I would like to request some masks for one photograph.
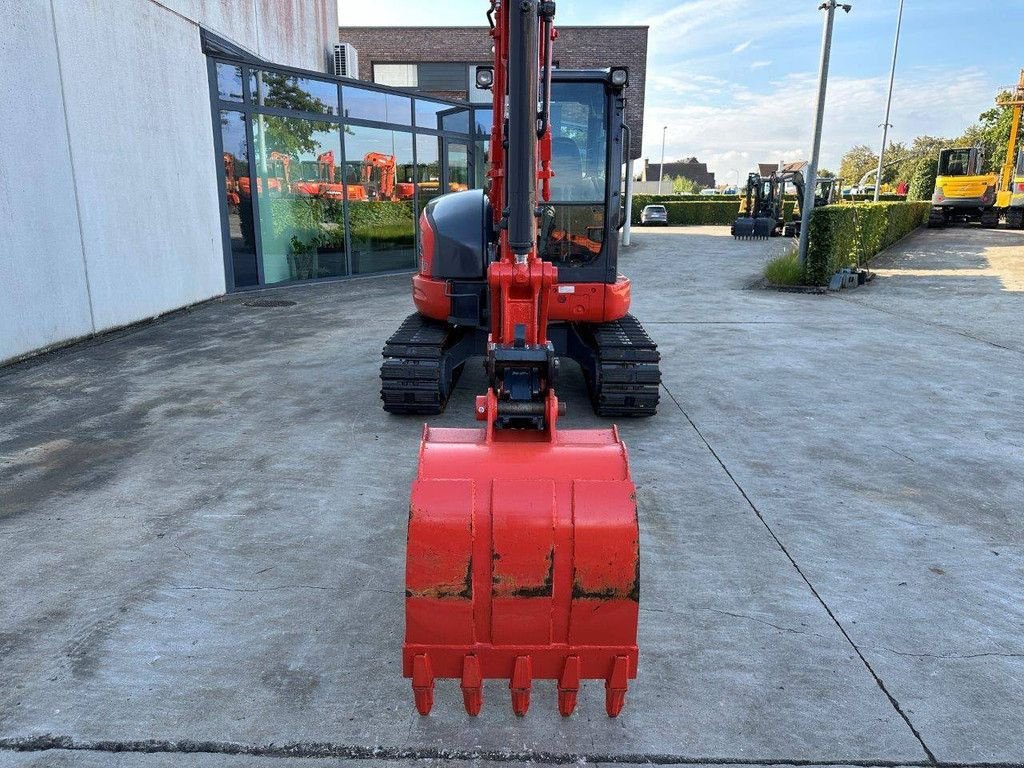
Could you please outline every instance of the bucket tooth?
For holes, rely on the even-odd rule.
[[[529,708],[532,682],[532,668],[530,656],[517,656],[510,684],[512,706],[514,714],[520,717],[525,716]]]
[[[465,709],[470,716],[478,716],[481,710],[483,701],[482,690],[482,677],[478,658],[473,655],[467,655],[464,660],[461,687],[463,694]]]
[[[611,674],[606,681],[606,709],[608,716],[613,718],[619,715],[625,703],[625,696],[628,688],[629,666],[629,659],[625,656],[619,656],[615,659]]]
[[[429,657],[423,653],[414,657],[413,666],[412,686],[416,708],[419,714],[425,716],[429,714],[433,706],[434,680]]]
[[[571,656],[566,659],[564,668],[558,684],[558,705],[560,714],[564,717],[571,716],[576,706],[580,680],[580,659],[576,656]]]

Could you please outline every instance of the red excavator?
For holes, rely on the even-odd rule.
[[[559,283],[548,287],[549,337],[558,357],[571,359],[581,366],[595,412],[609,417],[654,415],[659,401],[659,352],[641,325],[629,312],[631,283],[617,271],[619,231],[624,221],[620,191],[621,171],[629,131],[623,120],[628,72],[621,67],[610,70],[554,70],[544,91],[551,122],[551,139],[539,146],[544,161],[538,242],[540,258],[558,267]],[[496,311],[487,269],[499,256],[499,234],[504,226],[506,157],[502,119],[505,107],[497,75],[504,77],[502,62],[495,62],[495,120],[490,145],[489,194],[476,190],[441,196],[429,202],[421,219],[419,272],[413,278],[413,298],[417,312],[409,316],[384,347],[381,372],[383,408],[394,414],[436,414],[442,412],[468,359],[486,355]],[[497,4],[490,17],[500,18]]]
[[[409,512],[406,570],[406,623],[402,665],[421,716],[430,713],[437,678],[458,678],[468,714],[481,712],[484,679],[508,679],[514,713],[527,713],[534,679],[557,680],[559,712],[572,714],[582,679],[604,679],[606,713],[617,717],[638,664],[639,544],[635,491],[624,446],[615,427],[564,431],[556,423],[565,410],[555,394],[561,344],[575,344],[574,356],[594,358],[592,372],[609,363],[638,365],[637,346],[657,354],[638,322],[626,322],[630,283],[614,273],[621,153],[628,137],[621,129],[627,71],[559,72],[552,65],[554,2],[490,0],[495,62],[477,82],[494,90],[490,195],[471,190],[432,199],[421,218],[421,269],[413,284],[419,310],[388,343],[389,360],[413,359],[434,386],[434,400],[408,400],[411,409],[440,402],[434,371],[455,344],[471,347],[483,327],[488,391],[476,398],[475,415],[483,429],[424,427]],[[545,228],[569,229],[605,246],[598,256],[561,238],[556,263],[544,251]],[[630,414],[640,407],[638,390],[613,401]]]

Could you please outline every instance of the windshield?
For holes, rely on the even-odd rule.
[[[940,156],[938,175],[943,176],[962,176],[969,175],[970,171],[970,149],[954,149],[943,151]]]
[[[574,83],[552,83],[551,119],[552,139],[552,169],[555,174],[551,181],[551,202],[591,203],[603,202],[605,197],[607,146],[606,95],[604,84],[599,82]]]
[[[1017,175],[1024,175],[1024,149],[1021,149],[1018,154],[1017,158],[1016,171],[1015,171]]]

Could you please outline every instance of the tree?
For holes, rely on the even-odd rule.
[[[909,149],[902,142],[891,141],[886,149],[882,174],[882,183],[891,185],[896,183],[902,178],[899,173],[900,166],[909,154]]]
[[[294,156],[317,152],[320,147],[319,141],[314,137],[314,133],[336,130],[334,124],[287,117],[265,115],[260,117],[260,123],[266,128],[266,152],[276,151]],[[283,73],[263,72],[255,90],[263,95],[260,100],[263,105],[311,113],[332,113],[332,107],[300,88],[296,78]]]
[[[841,160],[839,175],[849,185],[854,185],[858,183],[865,173],[877,167],[878,157],[867,145],[861,144],[853,147],[844,154]]]
[[[980,146],[983,151],[985,172],[998,173],[1005,159],[1012,118],[1012,108],[1008,106],[997,106],[982,113],[978,122],[968,127],[958,142],[968,146]],[[1007,97],[1011,94],[1002,91],[997,98]]]
[[[676,177],[672,182],[672,190],[674,194],[698,194],[701,190],[700,185],[684,176]]]
[[[817,174],[817,178],[835,178],[837,174],[827,169],[818,169]]]
[[[930,200],[934,191],[937,172],[937,163],[932,157],[920,157],[917,167],[911,179],[907,199],[913,201]]]

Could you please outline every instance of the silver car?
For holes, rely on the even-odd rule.
[[[660,224],[660,225],[668,226],[668,216],[666,207],[663,205],[646,205],[641,212],[641,225],[647,225]]]

